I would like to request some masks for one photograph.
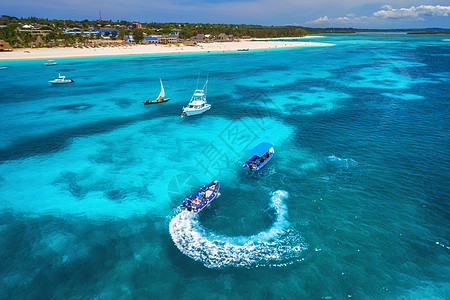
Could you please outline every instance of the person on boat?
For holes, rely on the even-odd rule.
[[[259,157],[257,158],[256,159],[254,163],[254,168],[257,168],[261,163],[261,158]]]

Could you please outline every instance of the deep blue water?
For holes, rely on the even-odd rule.
[[[0,299],[224,299],[228,298],[273,299],[450,299],[450,157],[450,44],[447,35],[417,36],[390,34],[328,35],[314,40],[330,43],[334,46],[222,53],[184,54],[58,59],[58,66],[43,67],[45,60],[1,61],[0,80]],[[182,213],[175,208],[197,188],[215,179],[221,183],[221,196],[198,216]],[[246,151],[262,140],[275,143],[275,158],[257,175],[240,169],[247,156]],[[180,118],[182,108],[189,100],[201,73],[201,83],[209,72],[208,97],[212,109],[201,116]],[[158,96],[160,76],[170,102],[146,107],[141,102]],[[74,84],[53,87],[47,84],[60,73],[75,80]]]

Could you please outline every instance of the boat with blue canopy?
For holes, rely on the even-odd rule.
[[[246,153],[253,155],[249,160],[244,163],[242,167],[244,168],[248,167],[251,170],[259,171],[261,169],[273,158],[274,154],[274,150],[273,148],[274,144],[266,142],[262,142],[255,147]]]
[[[219,193],[220,184],[216,181],[212,181],[212,182],[204,186],[198,190],[188,198],[187,197],[179,207],[182,209],[186,209],[195,213],[199,212],[209,205],[217,196]]]

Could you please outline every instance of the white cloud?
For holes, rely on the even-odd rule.
[[[450,6],[442,6],[438,5],[434,6],[430,5],[422,5],[415,7],[394,9],[388,5],[381,7],[385,9],[378,11],[374,13],[373,12],[373,16],[383,18],[389,18],[400,19],[404,18],[411,19],[423,19],[424,16],[447,16],[450,12]]]
[[[361,16],[359,17],[355,15],[347,15],[346,17],[330,18],[329,19],[326,15],[325,17],[321,17],[315,20],[306,22],[305,24],[308,25],[315,25],[326,24],[330,25],[334,24],[338,25],[351,24],[368,23],[367,22],[375,20],[375,18],[373,17]]]
[[[361,16],[359,17],[353,14],[349,14],[345,17],[329,18],[327,16],[319,18],[315,20],[306,22],[305,25],[318,25],[322,24],[331,25],[337,25],[354,24],[385,21],[389,19],[394,20],[413,20],[424,21],[426,17],[448,17],[450,13],[450,6],[432,5],[427,5],[413,6],[409,8],[400,8],[396,9],[389,5],[384,5],[381,10],[375,12],[370,16]]]

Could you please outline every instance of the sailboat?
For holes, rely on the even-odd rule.
[[[165,96],[165,94],[162,82],[160,77],[161,89],[160,93],[157,99],[153,100],[148,100],[144,102],[144,105],[150,104],[154,104],[159,103],[166,102],[171,99],[169,98],[164,98]]]
[[[203,89],[198,89],[197,87],[190,101],[186,107],[183,107],[183,112],[181,116],[182,117],[185,115],[189,116],[201,114],[205,112],[211,108],[211,104],[208,104],[206,100],[206,92],[208,80],[208,77],[203,87]],[[198,81],[197,84],[198,86]]]

